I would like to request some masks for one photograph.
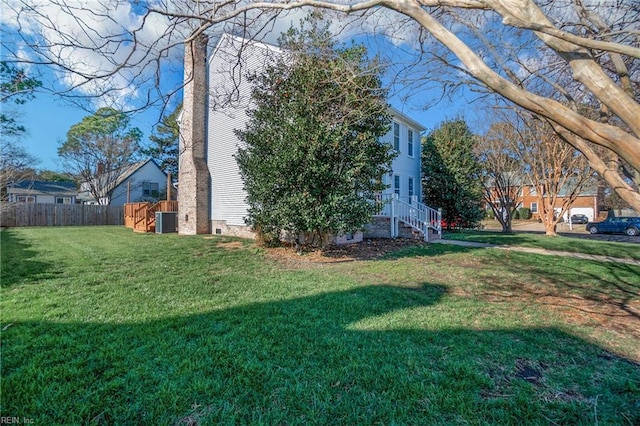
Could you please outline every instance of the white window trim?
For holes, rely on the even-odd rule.
[[[393,147],[395,151],[400,152],[400,142],[401,138],[400,135],[401,131],[400,127],[400,123],[394,121],[393,124]],[[396,132],[397,129],[397,134]]]
[[[408,196],[411,197],[414,195],[415,195],[415,180],[413,176],[409,176],[408,179],[408,189],[407,187],[408,192]]]
[[[393,176],[393,180],[392,184],[393,194],[398,194],[399,197],[401,194],[401,175],[397,174],[394,174]],[[398,186],[396,190],[396,188],[396,180],[398,184]]]
[[[158,182],[143,181],[142,184],[142,194],[144,198],[146,196],[151,197],[158,196],[160,192],[160,186]],[[151,188],[155,188],[156,193],[154,196],[153,192],[153,189]],[[149,194],[145,194],[145,191],[149,192],[147,193]]]
[[[415,148],[414,136],[415,132],[411,129],[407,129],[407,156],[411,158],[415,157],[414,156]],[[409,147],[410,145],[411,149]]]
[[[71,204],[72,202],[72,201],[71,197],[60,196],[56,196],[55,199],[55,203],[57,204]],[[60,203],[57,201],[62,198],[62,202]]]
[[[538,213],[538,203],[536,202],[531,202],[530,209],[531,209],[531,213]],[[534,208],[535,205],[535,210]]]

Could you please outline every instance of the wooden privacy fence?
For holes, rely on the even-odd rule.
[[[70,204],[19,203],[13,204],[3,203],[1,216],[0,225],[10,227],[33,226],[82,226],[105,225],[124,225],[123,206]]]

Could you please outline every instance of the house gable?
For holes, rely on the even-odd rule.
[[[123,205],[128,202],[134,202],[141,201],[146,198],[157,198],[157,194],[166,190],[167,175],[152,158],[134,163],[123,168],[116,179],[115,186],[108,204],[115,205]],[[106,200],[95,200],[89,192],[89,184],[85,182],[81,185],[80,198],[86,203],[106,204]],[[155,192],[155,197],[151,192]]]
[[[127,169],[118,179],[116,187],[113,192],[111,198],[110,205],[122,205],[128,202],[133,202],[142,201],[147,198],[150,199],[157,198],[160,193],[166,191],[167,179],[167,175],[152,158],[150,159],[136,163]]]

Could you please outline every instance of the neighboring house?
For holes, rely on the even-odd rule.
[[[65,182],[55,182],[26,180],[21,182],[7,185],[7,200],[11,203],[46,203],[69,204],[75,204],[78,196],[78,191],[75,183]]]
[[[597,220],[599,215],[601,195],[601,190],[595,181],[585,187],[578,195],[572,204],[570,210],[564,214],[565,222],[570,215],[583,214],[587,216],[590,221]],[[519,208],[525,207],[531,209],[532,219],[541,219],[541,213],[536,187],[533,185],[524,185],[519,188],[514,187],[514,192],[518,189],[517,195],[514,200]],[[566,186],[560,190],[556,199],[555,210],[560,211],[561,207],[571,191],[571,187]],[[496,195],[495,205],[500,204]],[[497,190],[493,189],[491,193],[496,194]]]
[[[565,222],[570,215],[583,214],[587,216],[590,221],[598,220],[599,211],[599,201],[601,198],[599,195],[600,191],[598,186],[595,182],[583,189],[576,198],[571,207],[569,212],[565,213],[564,218]],[[522,188],[521,197],[521,207],[526,207],[530,209],[532,214],[532,219],[539,219],[541,214],[538,203],[537,189],[532,185],[528,185]],[[562,188],[559,192],[556,202],[557,210],[559,210],[570,189]]]
[[[130,202],[157,200],[161,194],[166,193],[167,176],[153,159],[148,159],[130,165],[122,169],[119,173],[113,184],[115,187],[109,198],[103,198],[96,200],[92,195],[89,189],[89,183],[85,182],[81,184],[79,200],[86,204],[100,204],[121,205]],[[96,179],[100,179],[99,175]]]
[[[210,176],[210,210],[209,215],[212,232],[216,234],[229,234],[243,236],[253,236],[245,222],[248,207],[245,201],[246,195],[235,156],[241,143],[233,131],[245,128],[248,121],[247,110],[251,102],[251,85],[247,80],[248,73],[255,72],[268,63],[274,56],[285,54],[278,48],[264,43],[252,42],[246,43],[243,39],[225,34],[221,38],[208,62],[209,109],[206,119],[206,160]],[[393,119],[390,131],[380,141],[391,144],[398,153],[392,164],[392,173],[384,177],[384,182],[389,186],[380,198],[391,198],[392,194],[397,194],[401,199],[415,203],[421,201],[421,144],[420,133],[425,130],[423,126],[395,109],[390,108],[389,112]]]

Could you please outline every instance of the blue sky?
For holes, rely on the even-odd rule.
[[[44,170],[65,171],[57,155],[57,148],[66,138],[66,134],[70,127],[79,122],[91,112],[72,104],[68,101],[61,100],[48,93],[38,93],[35,98],[23,105],[17,106],[22,123],[27,129],[27,134],[21,138],[21,145],[31,154],[38,159],[37,169]],[[473,104],[468,104],[465,99],[460,98],[454,103],[444,101],[437,105],[426,110],[422,109],[419,99],[424,99],[425,94],[418,94],[406,103],[396,99],[391,99],[390,104],[422,124],[429,130],[434,128],[444,120],[463,116],[468,119],[473,117]],[[138,113],[132,116],[131,126],[138,127],[143,133],[142,145],[147,145],[156,124],[161,117],[160,109],[152,108],[142,113]],[[175,79],[181,79],[182,75],[175,75]],[[170,108],[167,113],[171,112]]]
[[[45,170],[64,171],[57,155],[57,149],[61,142],[66,139],[66,134],[71,126],[81,121],[83,117],[90,115],[90,112],[62,100],[56,100],[52,95],[45,93],[38,93],[34,99],[23,105],[17,107],[22,121],[29,133],[22,138],[22,146],[31,154],[38,159],[37,169]],[[436,127],[443,120],[461,115],[469,116],[469,111],[472,107],[463,101],[456,104],[441,103],[425,111],[415,104],[403,104],[392,99],[393,106],[401,110],[429,129]],[[139,128],[143,133],[143,144],[146,144],[160,115],[159,109],[152,109],[144,113],[135,114],[132,118],[131,125]]]
[[[86,116],[92,113],[61,100],[56,100],[51,94],[39,93],[36,98],[19,107],[21,122],[27,129],[28,134],[21,138],[21,145],[31,154],[39,160],[36,168],[42,170],[64,171],[57,153],[58,146],[66,139],[66,134],[70,127],[79,122]],[[143,133],[143,144],[147,144],[149,136],[160,115],[159,110],[151,110],[143,114],[133,115],[131,122],[131,126],[139,128]]]
[[[21,142],[25,149],[40,161],[34,167],[41,169],[64,171],[57,155],[57,149],[61,142],[65,140],[67,131],[91,112],[80,108],[67,101],[57,99],[47,92],[37,93],[36,98],[23,105],[16,106],[28,133],[22,138]],[[463,116],[469,119],[473,117],[472,109],[462,95],[472,97],[468,91],[460,92],[454,101],[443,101],[426,111],[421,108],[423,104],[437,94],[422,88],[413,91],[411,99],[407,102],[400,101],[397,97],[390,99],[391,105],[423,124],[427,129],[432,129],[445,119]],[[158,108],[152,109],[132,116],[131,125],[139,128],[144,133],[142,144],[146,145],[155,125],[161,117]],[[182,74],[180,64],[180,54],[175,55],[175,50],[172,63],[163,75],[162,86],[174,87],[182,81]],[[47,83],[60,88],[73,81],[73,77],[67,75],[55,74],[50,70],[32,70],[36,77]],[[395,49],[394,45],[382,38],[373,41],[369,38],[369,42],[375,44],[378,49],[387,51],[396,51],[401,56],[403,49]],[[78,53],[85,64],[98,64],[101,58],[89,49]],[[284,30],[303,15],[303,11],[297,14],[289,15],[278,24],[279,30]],[[357,39],[369,37],[365,29],[360,29],[360,34],[347,35],[347,40],[352,37]],[[122,19],[135,19],[135,11],[123,10]],[[125,88],[121,91],[126,95],[137,92],[138,87]],[[273,32],[267,36],[273,44],[277,38]],[[408,38],[412,37],[412,29],[404,27]],[[113,78],[112,84],[122,84],[123,79]],[[57,19],[69,19],[68,15]],[[399,62],[404,58],[397,57]],[[425,66],[424,74],[428,72]]]

